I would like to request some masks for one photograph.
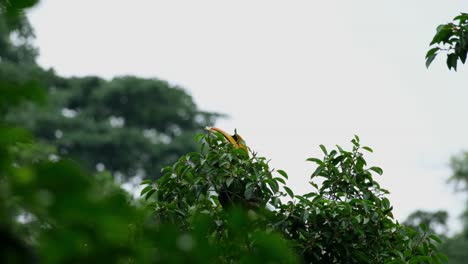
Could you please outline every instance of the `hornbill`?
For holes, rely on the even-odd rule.
[[[258,198],[254,196],[249,199],[244,198],[245,187],[246,183],[244,182],[242,178],[237,178],[236,182],[232,182],[228,187],[225,183],[221,187],[218,194],[218,199],[223,208],[228,208],[234,205],[244,207],[250,209],[255,209],[259,207],[260,202]],[[248,155],[248,148],[244,140],[236,131],[234,135],[231,135],[219,128],[213,127],[206,127],[208,131],[221,133],[228,142],[232,144],[235,148],[244,149]]]
[[[229,135],[228,133],[223,130],[219,128],[213,127],[207,127],[205,128],[209,131],[213,131],[221,133],[235,148],[239,148],[245,150],[248,154],[248,149],[244,140],[236,131],[234,135]]]

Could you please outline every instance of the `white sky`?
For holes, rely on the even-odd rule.
[[[452,217],[450,222],[452,229],[460,228],[457,217],[464,207],[465,196],[453,194],[453,188],[445,183],[450,174],[448,164],[450,156],[468,148],[468,86],[467,67],[461,67],[457,73],[448,71],[442,58],[437,58],[430,70],[425,69],[424,56],[437,25],[448,21],[468,7],[466,1],[404,0],[307,1],[241,0],[232,1],[206,0],[189,1],[109,0],[44,0],[30,15],[41,54],[38,62],[45,67],[52,67],[63,76],[96,75],[107,78],[128,74],[144,77],[156,77],[184,87],[191,93],[200,108],[229,114],[231,118],[218,122],[218,126],[228,131],[237,128],[251,148],[272,159],[271,164],[288,172],[293,189],[300,194],[309,191],[308,178],[314,167],[306,158],[320,155],[318,144],[347,146],[354,134],[358,134],[364,144],[374,148],[375,153],[368,157],[371,164],[381,166],[385,174],[377,179],[390,191],[395,215],[402,220],[415,209],[447,209]]]

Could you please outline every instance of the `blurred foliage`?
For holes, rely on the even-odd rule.
[[[426,226],[432,233],[436,233],[440,236],[444,236],[448,230],[447,224],[448,214],[446,211],[426,212],[428,211],[417,210],[408,216],[404,223],[406,225],[418,229],[422,225]]]
[[[452,237],[451,237],[445,241],[444,242],[441,246],[441,251],[449,257],[449,263],[454,264],[465,264],[468,258],[468,251],[467,253],[468,245],[468,238],[466,235],[462,234],[458,234]]]
[[[449,180],[451,182],[455,184],[455,188],[458,190],[464,191],[468,191],[468,151],[452,157],[450,164],[452,171],[452,175]]]
[[[414,228],[420,224],[424,224],[433,233],[439,235],[442,239],[441,251],[450,259],[449,263],[458,264],[464,264],[468,258],[468,251],[466,250],[468,247],[468,202],[466,208],[467,208],[461,217],[463,224],[463,231],[452,236],[448,236],[447,220],[448,216],[446,211],[429,212],[418,210],[410,215],[405,222],[405,224]],[[451,158],[451,163],[452,175],[449,179],[449,182],[455,184],[455,189],[458,191],[466,192],[468,184],[468,153],[464,152]]]
[[[433,47],[426,53],[426,65],[428,68],[438,54],[442,53],[442,52],[447,54],[446,62],[449,69],[457,70],[458,61],[464,64],[466,60],[468,51],[468,13],[462,13],[455,17],[452,22],[440,25],[437,27],[437,31],[429,45]]]
[[[442,245],[441,249],[450,259],[450,263],[458,264],[465,263],[468,258],[468,202],[467,200],[465,212],[461,215],[461,219],[463,223],[463,229],[460,233],[446,239]],[[452,175],[449,179],[449,182],[454,183],[456,191],[461,191],[466,193],[468,190],[468,152],[464,152],[452,157],[450,165],[452,170]]]
[[[17,63],[33,63],[37,55],[37,49],[32,46],[30,42],[34,35],[33,30],[26,17],[23,10],[24,8],[33,6],[38,1],[32,0],[0,0],[0,55],[2,62],[7,61]]]
[[[57,156],[73,158],[92,170],[103,169],[129,177],[139,174],[157,176],[161,168],[177,160],[179,156],[196,149],[196,143],[192,137],[203,127],[212,124],[218,115],[199,111],[192,99],[183,89],[169,85],[167,82],[155,79],[143,79],[129,76],[116,78],[108,81],[95,77],[72,78],[66,79],[51,75],[48,82],[49,105],[40,109],[37,105],[28,104],[11,112],[6,118],[12,122],[27,128],[43,143],[53,145],[57,151]]]

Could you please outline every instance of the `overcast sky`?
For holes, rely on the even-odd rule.
[[[453,188],[445,183],[450,174],[448,163],[452,155],[468,149],[468,74],[465,66],[456,73],[448,71],[442,59],[438,57],[428,71],[424,64],[424,56],[437,25],[447,22],[460,12],[467,11],[468,4],[464,0],[444,1],[427,0],[283,1],[240,1],[199,0],[195,1],[115,0],[43,0],[40,6],[29,15],[36,32],[40,52],[39,63],[65,76],[96,75],[107,78],[129,74],[145,77],[156,77],[181,86],[191,93],[201,109],[227,113],[231,118],[217,122],[218,126],[231,132],[236,127],[252,149],[271,159],[274,168],[287,170],[294,190],[300,193],[309,191],[308,178],[314,167],[306,158],[320,155],[319,143],[331,147],[337,144],[347,146],[354,134],[358,134],[363,144],[373,146],[375,153],[369,156],[369,163],[384,168],[384,175],[377,178],[390,191],[395,215],[401,220],[416,209],[446,209],[450,212],[452,229],[459,228],[457,217],[464,208],[465,196],[453,194]]]

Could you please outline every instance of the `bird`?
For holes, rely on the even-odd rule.
[[[214,132],[218,132],[222,134],[235,148],[243,149],[247,154],[248,152],[248,148],[244,139],[235,131],[234,135],[231,135],[219,128],[215,127],[206,127],[206,130]]]
[[[258,209],[261,203],[260,199],[254,196],[246,200],[245,193],[245,189],[246,183],[244,178],[240,177],[233,182],[228,185],[225,183],[221,186],[218,192],[218,200],[223,208],[229,208],[233,206],[240,206],[249,209]],[[244,139],[235,131],[234,135],[231,135],[219,128],[213,127],[206,127],[206,131],[207,130],[211,132],[217,132],[223,135],[226,140],[230,143],[236,148],[244,150],[248,154],[248,148]]]

